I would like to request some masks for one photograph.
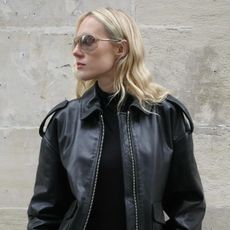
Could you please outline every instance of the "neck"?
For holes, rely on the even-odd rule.
[[[113,82],[112,80],[111,82],[111,80],[107,78],[108,79],[98,79],[98,85],[102,91],[106,92],[107,93],[114,93]]]

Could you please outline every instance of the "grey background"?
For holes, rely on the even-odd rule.
[[[143,35],[146,52],[146,59],[148,66],[158,82],[169,88],[181,101],[185,103],[192,115],[195,125],[194,139],[195,149],[195,154],[203,183],[207,202],[207,212],[202,229],[217,230],[229,230],[230,208],[230,150],[230,124],[229,120],[230,94],[230,1],[226,0],[134,0],[121,1],[59,0],[48,1],[42,0],[0,0],[0,6],[0,151],[0,229],[22,230],[26,228],[26,210],[33,191],[33,187],[39,151],[40,139],[38,132],[38,127],[43,117],[53,106],[66,98],[71,99],[75,94],[75,81],[72,71],[73,58],[71,52],[71,45],[75,30],[76,20],[80,13],[99,6],[110,6],[123,9],[134,18],[140,27]]]

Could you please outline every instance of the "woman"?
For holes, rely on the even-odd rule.
[[[140,33],[132,19],[121,11],[108,8],[103,8],[85,14],[80,17],[76,32],[73,51],[78,82],[77,87],[77,99],[70,101],[65,101],[55,107],[47,116],[41,124],[40,133],[42,140],[37,174],[34,193],[28,209],[29,222],[28,229],[90,230],[94,229],[105,230],[138,230],[183,229],[196,230],[200,229],[205,210],[205,203],[200,179],[194,157],[192,140],[193,124],[186,108],[176,99],[168,94],[164,88],[154,83],[144,64],[144,52]],[[49,115],[53,115],[45,132],[43,127]],[[166,221],[164,211],[168,216]]]

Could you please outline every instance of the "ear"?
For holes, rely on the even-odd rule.
[[[123,40],[122,40],[114,45],[116,46],[115,49],[115,55],[116,55],[118,59],[120,59],[126,56],[128,52],[128,43],[125,39]]]

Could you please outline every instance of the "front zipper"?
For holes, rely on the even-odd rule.
[[[135,161],[133,152],[131,136],[130,123],[130,111],[128,111],[127,116],[127,122],[128,138],[130,151],[132,163],[132,175],[133,182],[132,180],[133,195],[134,199],[135,215],[135,230],[137,230],[139,229],[138,224],[139,226],[138,215],[138,209],[137,200],[136,183],[136,178],[135,165]]]
[[[90,202],[90,204],[88,212],[85,223],[83,229],[84,230],[86,229],[89,219],[90,215],[93,205],[96,189],[96,186],[98,178],[100,162],[101,158],[103,145],[104,137],[105,130],[104,125],[103,115],[101,113],[100,118],[102,126],[102,134],[101,139],[99,152],[96,168],[96,172],[95,177],[94,184],[91,197]]]

